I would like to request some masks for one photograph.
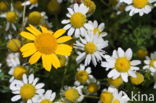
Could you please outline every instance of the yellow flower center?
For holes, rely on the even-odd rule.
[[[91,83],[89,84],[88,84],[87,88],[88,92],[92,93],[96,93],[98,89],[98,85],[95,83]]]
[[[17,39],[12,39],[8,41],[7,45],[8,49],[9,49],[14,52],[18,52],[21,46],[21,42]]]
[[[14,68],[13,76],[17,79],[20,80],[22,79],[23,74],[27,73],[27,69],[25,67],[21,66],[18,66]]]
[[[44,99],[39,103],[54,103],[48,99]]]
[[[30,13],[28,17],[29,22],[32,24],[37,25],[41,23],[42,18],[41,13],[37,11],[34,11]]]
[[[113,98],[113,94],[107,91],[103,91],[105,92],[101,93],[100,97],[100,101],[103,103],[112,103]]]
[[[137,77],[131,77],[130,79],[132,84],[137,85],[141,84],[144,80],[144,76],[140,73],[136,72],[138,73],[136,73]]]
[[[91,42],[88,42],[85,46],[84,48],[85,50],[88,54],[92,54],[96,51],[97,47],[96,47],[95,43]]]
[[[148,6],[149,1],[148,3],[148,0],[133,0],[133,3],[134,7],[139,8],[137,9],[141,9],[144,8],[147,4]]]
[[[137,56],[141,59],[146,58],[144,57],[148,55],[148,51],[145,49],[139,49],[137,52]]]
[[[109,0],[109,3],[114,6],[117,5],[118,1],[119,0]]]
[[[77,90],[73,88],[71,88],[65,91],[65,98],[71,102],[75,102],[79,97],[80,96]]]
[[[35,87],[31,84],[25,84],[21,87],[20,92],[20,94],[23,100],[27,100],[30,99],[35,96],[36,91]]]
[[[119,87],[123,82],[123,81],[121,77],[119,77],[116,79],[109,78],[108,80],[109,84],[114,85],[112,86]]]
[[[17,18],[17,14],[15,12],[11,11],[9,12],[7,12],[6,16],[6,20],[9,22],[13,23],[16,22]]]
[[[100,34],[100,32],[99,28],[94,28],[93,33],[96,34],[96,33]]]
[[[17,1],[14,5],[15,9],[19,10],[17,11],[22,11],[23,9],[22,2],[21,1]]]
[[[152,59],[150,62],[150,66],[155,67],[154,63],[156,63],[156,59]]]
[[[88,13],[93,13],[95,11],[96,7],[95,3],[91,0],[84,0],[84,5],[88,7],[89,9]]]
[[[38,0],[29,0],[31,4],[35,4],[38,3]]]
[[[75,13],[71,16],[70,21],[73,27],[78,28],[82,27],[86,22],[86,16],[79,12]]]
[[[54,15],[59,13],[61,8],[61,7],[60,3],[56,0],[52,0],[48,3],[47,7],[48,11],[52,14]]]
[[[83,70],[81,70],[76,73],[76,78],[79,82],[84,83],[88,80],[89,77],[87,72]]]
[[[0,2],[0,11],[6,11],[8,8],[8,6],[6,2]]]
[[[121,4],[119,8],[120,11],[124,11],[126,6],[125,4]]]
[[[52,35],[45,33],[44,33],[40,35],[36,38],[35,43],[35,45],[39,52],[40,52],[44,54],[49,54],[54,53],[57,48],[57,43],[56,38]]]
[[[120,103],[120,101],[116,99],[112,102],[115,103]]]
[[[130,61],[125,57],[120,57],[122,58],[118,58],[116,61],[115,65],[115,69],[116,69],[120,72],[128,72],[128,71],[130,68]]]

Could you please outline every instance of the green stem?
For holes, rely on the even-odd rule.
[[[84,95],[85,98],[90,98],[94,99],[98,99],[100,98],[96,96],[92,96]]]

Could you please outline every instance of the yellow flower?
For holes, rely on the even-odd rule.
[[[136,72],[138,73],[136,73],[137,77],[131,77],[130,79],[132,84],[136,85],[140,85],[143,81],[144,83],[144,76],[140,73]]]
[[[108,80],[109,84],[111,84],[113,86],[118,87],[122,85],[123,83],[123,81],[121,77],[119,77],[116,79],[109,78]]]
[[[23,57],[27,57],[31,56],[29,60],[29,63],[32,64],[36,63],[41,57],[42,59],[43,67],[48,71],[50,71],[52,66],[57,69],[58,68],[62,65],[61,64],[56,54],[64,56],[68,56],[70,55],[72,51],[72,47],[66,44],[62,44],[72,39],[70,36],[65,36],[61,37],[66,31],[64,29],[60,29],[53,33],[53,32],[42,26],[40,26],[41,30],[42,31],[40,31],[33,26],[31,24],[30,26],[26,28],[29,32],[21,32],[20,35],[27,39],[33,41],[30,43],[26,44],[20,49],[22,53]]]
[[[0,2],[0,11],[6,11],[8,9],[8,5],[7,2],[2,2],[4,1]]]
[[[41,23],[42,17],[41,13],[37,11],[34,11],[30,13],[28,17],[28,19],[30,23],[31,24],[35,25],[39,25]]]
[[[14,52],[18,52],[21,46],[21,42],[17,39],[12,39],[8,41],[7,45],[8,49]]]
[[[145,49],[141,49],[137,50],[137,55],[140,59],[144,59],[146,55],[147,56],[148,55],[148,51]]]
[[[59,13],[61,9],[61,5],[60,4],[57,0],[52,0],[48,3],[47,7],[48,11],[52,14],[55,15]]]
[[[16,3],[15,1],[14,7],[16,10],[21,11],[23,10],[22,2],[21,1],[17,1]]]

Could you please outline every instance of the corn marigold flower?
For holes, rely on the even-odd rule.
[[[15,102],[21,99],[27,103],[32,103],[37,102],[38,98],[38,96],[43,94],[44,93],[44,89],[41,89],[45,86],[44,85],[43,83],[38,83],[37,85],[37,83],[39,79],[40,78],[34,78],[34,75],[32,74],[27,77],[27,76],[25,73],[23,76],[23,80],[19,81],[21,80],[15,80],[11,82],[10,87],[11,90],[13,94],[14,94],[16,95],[11,98],[12,103],[13,102]]]
[[[115,79],[121,76],[124,82],[128,82],[128,76],[136,77],[136,74],[135,74],[138,69],[139,71],[139,67],[135,67],[140,64],[141,64],[141,61],[139,60],[134,60],[130,61],[132,58],[132,51],[131,49],[127,49],[125,53],[123,50],[124,49],[118,48],[117,52],[116,50],[113,51],[113,55],[111,56],[106,55],[105,57],[106,61],[107,62],[102,62],[102,65],[100,66],[106,67],[106,70],[109,70],[111,67],[111,71],[108,73],[107,77],[108,75],[108,78],[112,78]]]
[[[57,69],[58,68],[61,66],[60,62],[57,56],[57,54],[64,56],[70,56],[70,55],[72,51],[72,47],[66,44],[61,44],[73,39],[69,36],[62,36],[66,31],[64,29],[60,29],[55,32],[53,32],[42,26],[40,26],[41,30],[42,31],[40,31],[33,26],[31,25],[28,27],[25,28],[30,32],[21,32],[20,35],[27,39],[33,41],[30,43],[28,43],[23,46],[20,50],[21,51],[24,58],[27,57],[31,56],[29,60],[29,63],[32,64],[36,63],[41,57],[42,59],[43,67],[48,71],[50,71],[52,66]]]

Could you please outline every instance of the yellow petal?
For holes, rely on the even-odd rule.
[[[61,55],[66,56],[70,56],[70,55],[72,51],[72,47],[68,45],[64,44],[59,44],[61,45],[58,45],[56,50],[55,53]]]
[[[35,40],[35,36],[30,33],[26,32],[21,32],[20,35],[25,38],[29,40]]]
[[[36,63],[40,58],[41,57],[41,53],[39,52],[37,52],[31,56],[29,60],[29,63],[32,64]]]
[[[57,30],[54,34],[54,37],[57,38],[63,35],[66,31],[65,29],[61,29]]]
[[[21,53],[22,52],[33,49],[34,48],[36,48],[34,44],[35,43],[28,43],[26,44],[20,48]]]
[[[26,27],[27,30],[36,36],[40,35],[42,33],[40,31],[33,26],[31,25],[28,26],[30,27]]]
[[[55,68],[57,69],[58,68],[61,66],[60,62],[58,58],[55,54],[51,54],[50,56],[52,64],[54,67]]]
[[[48,33],[53,34],[53,32],[49,30],[45,27],[44,26],[40,26],[41,29],[43,33]]]
[[[42,58],[43,68],[44,66],[45,70],[50,71],[51,69],[51,63],[49,59],[49,55],[44,55],[43,53]]]
[[[62,43],[70,40],[73,38],[70,36],[64,36],[62,37],[61,37],[58,39],[57,40],[58,43]]]
[[[22,53],[22,54],[24,58],[27,57],[28,57],[35,53],[37,50],[36,48],[32,48],[32,49],[27,50]]]

